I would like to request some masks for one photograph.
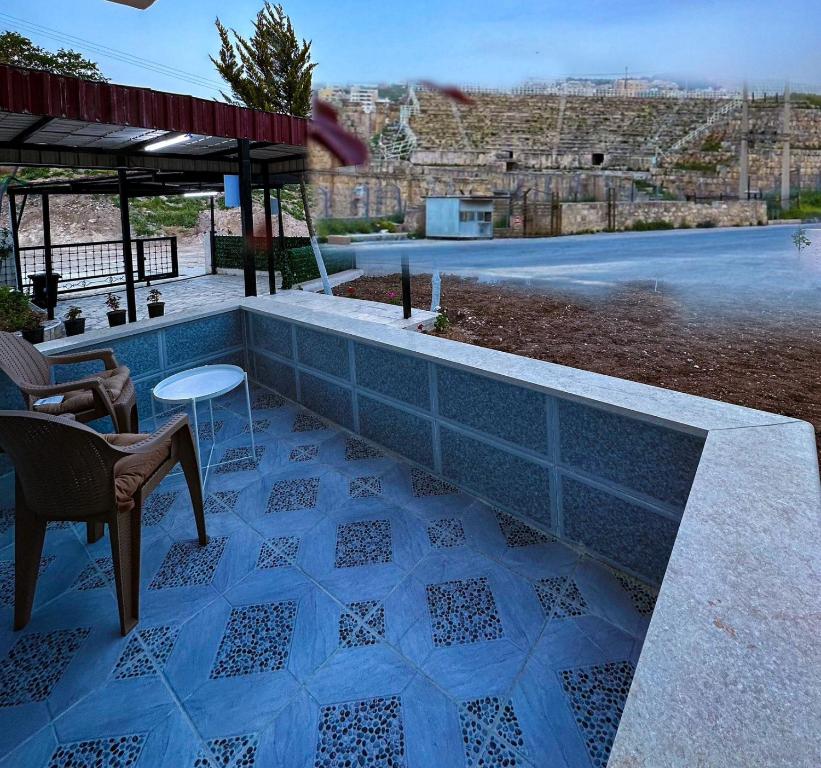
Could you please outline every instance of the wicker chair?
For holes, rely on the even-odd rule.
[[[139,429],[135,390],[127,367],[118,365],[112,349],[102,349],[51,356],[44,355],[31,344],[12,333],[0,332],[0,368],[19,389],[29,410],[34,410],[34,401],[54,395],[64,395],[60,404],[37,406],[37,412],[55,415],[71,413],[82,423],[109,416],[118,432],[135,433]],[[105,370],[82,379],[61,384],[51,384],[51,368],[55,365],[68,365],[97,360],[104,362]]]
[[[193,505],[199,543],[203,546],[207,544],[199,467],[187,415],[178,415],[152,434],[122,434],[102,435],[72,419],[22,411],[0,411],[0,446],[7,452],[15,466],[15,630],[23,628],[30,619],[47,523],[51,521],[82,521],[101,532],[105,523],[109,526],[121,631],[124,636],[137,624],[139,605],[141,521],[142,502],[177,463],[181,463]]]

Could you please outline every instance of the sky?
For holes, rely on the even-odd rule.
[[[381,0],[282,0],[299,36],[312,40],[316,83],[368,83],[428,79],[444,82],[506,88],[529,79],[622,74],[671,76],[683,83],[698,81],[772,83],[788,79],[795,84],[821,85],[821,0],[623,0],[615,4],[612,0],[497,0]],[[220,82],[208,57],[219,49],[213,22],[218,16],[225,25],[247,35],[262,0],[160,0],[143,12],[102,0],[4,0],[0,6],[0,28],[15,29],[46,48],[73,47],[94,58],[112,81],[208,97],[217,96]],[[86,42],[54,39],[51,30],[199,76],[195,84],[87,49]]]

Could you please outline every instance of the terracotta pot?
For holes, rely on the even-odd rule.
[[[117,310],[108,311],[107,314],[109,325],[111,327],[122,325],[126,323],[126,309],[119,309]]]
[[[154,318],[159,317],[164,315],[164,310],[165,302],[152,302],[147,304],[149,318]]]

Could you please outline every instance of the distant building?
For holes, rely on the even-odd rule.
[[[350,87],[348,95],[348,100],[354,103],[366,104],[371,105],[375,105],[379,98],[379,92],[377,86],[363,85],[354,85]]]
[[[493,238],[494,197],[469,197],[449,196],[447,197],[426,197],[426,236],[430,238],[449,238],[462,239]]]

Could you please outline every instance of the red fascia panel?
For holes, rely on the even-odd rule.
[[[114,125],[123,125],[154,130],[176,131],[198,135],[305,146],[307,139],[307,121],[301,118],[249,109],[219,102],[142,88],[83,80],[29,69],[0,65],[0,110],[10,112]]]

